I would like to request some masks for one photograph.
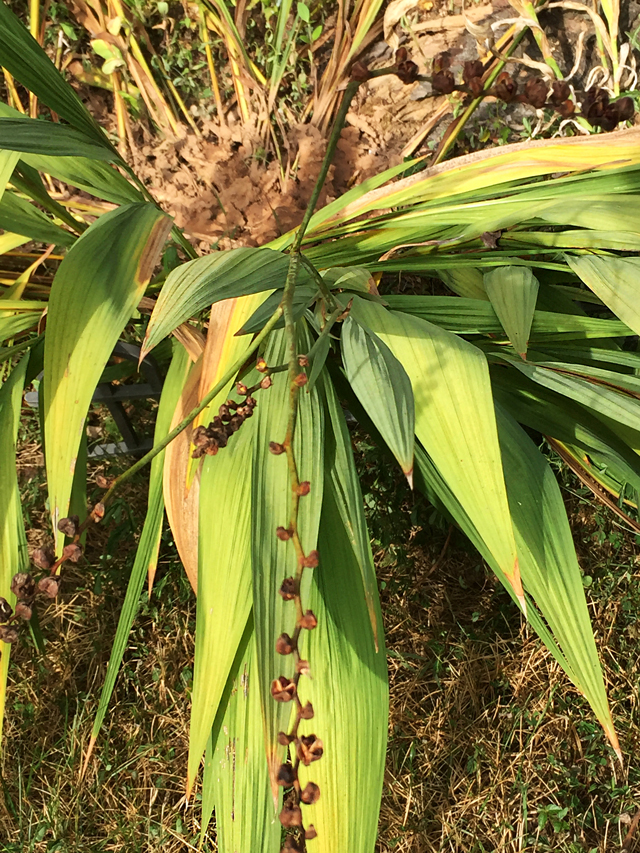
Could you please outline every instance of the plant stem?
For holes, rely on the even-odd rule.
[[[105,495],[101,502],[106,505],[118,488],[135,473],[150,462],[172,441],[191,424],[194,419],[205,409],[214,398],[234,377],[271,331],[282,315],[282,306],[279,306],[266,324],[250,345],[243,353],[231,366],[220,380],[206,395],[199,404],[190,411],[186,417],[146,454],[116,479]]]

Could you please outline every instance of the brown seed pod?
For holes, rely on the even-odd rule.
[[[82,557],[83,551],[82,547],[77,543],[70,543],[64,547],[62,555],[63,560],[69,560],[74,563],[77,563],[80,559]]]
[[[40,579],[37,586],[38,591],[42,593],[51,599],[55,598],[58,594],[60,586],[60,579],[56,577],[47,576]]]
[[[298,387],[302,387],[308,383],[308,376],[304,373],[299,373],[293,380],[294,384]]]
[[[314,734],[300,737],[296,742],[296,753],[298,758],[305,766],[309,766],[313,762],[320,759],[323,754],[323,742]]]
[[[111,487],[115,481],[115,478],[107,478],[101,474],[96,474],[95,481],[97,486],[102,489],[107,489]]]
[[[276,650],[278,654],[283,655],[287,655],[291,654],[294,650],[294,646],[291,637],[286,633],[282,633],[278,638],[276,642]]]
[[[524,94],[525,102],[536,108],[541,108],[546,104],[549,89],[549,85],[543,78],[537,77],[531,77],[526,81]]]
[[[306,557],[302,558],[301,563],[305,568],[314,568],[318,566],[319,562],[319,555],[317,550],[312,550]]]
[[[272,440],[269,444],[269,450],[272,454],[276,455],[280,455],[284,453],[285,449],[283,445]]]
[[[568,118],[574,114],[575,110],[575,103],[570,100],[566,100],[555,107],[556,110],[562,118]]]
[[[471,60],[464,63],[462,76],[465,83],[469,83],[470,80],[474,78],[482,77],[484,71],[484,67],[482,61],[475,59],[477,60]]]
[[[267,362],[265,360],[262,356],[258,356],[256,363],[256,370],[261,373],[267,372],[268,368]]]
[[[38,568],[46,570],[50,569],[55,561],[55,556],[51,550],[39,548],[34,550],[31,555],[31,562]]]
[[[306,660],[300,659],[296,662],[296,666],[295,668],[297,673],[301,675],[309,675],[310,671],[309,662]]]
[[[314,614],[311,610],[307,610],[305,614],[300,618],[299,623],[300,628],[311,630],[317,627],[317,619]]]
[[[4,597],[0,597],[0,622],[6,622],[10,619],[13,614],[13,609]]]
[[[318,785],[312,782],[309,782],[301,793],[300,798],[301,802],[307,805],[315,804],[320,799],[320,789]]]
[[[415,82],[419,76],[419,68],[417,64],[410,60],[406,60],[398,64],[397,63],[395,74],[404,85],[409,85]]]
[[[432,80],[432,86],[433,90],[436,94],[445,95],[451,94],[455,89],[455,81],[452,73],[448,70],[444,70],[433,75]]]
[[[59,531],[72,538],[77,534],[79,526],[79,517],[76,515],[64,518],[59,521],[57,526]]]
[[[276,529],[276,536],[282,541],[288,541],[291,537],[292,533],[290,529],[286,529],[281,526]]]
[[[307,355],[305,354],[302,354],[298,355],[297,359],[299,366],[304,367],[308,367],[309,365],[309,360]]]
[[[635,112],[635,105],[633,99],[630,97],[624,97],[614,102],[613,106],[615,107],[618,117],[618,121],[627,121],[633,119]]]
[[[367,66],[362,61],[357,61],[351,66],[350,79],[361,83],[370,80],[371,74]]]
[[[295,739],[295,737],[286,733],[282,731],[278,733],[277,740],[280,745],[287,746]],[[287,767],[291,765],[289,765],[282,765]]]
[[[296,582],[293,577],[285,578],[280,588],[279,593],[284,600],[292,600],[296,597],[297,587]]]
[[[248,392],[248,388],[247,387],[244,383],[239,382],[237,383],[236,384],[236,392],[241,396],[246,396]]]
[[[306,828],[305,833],[305,840],[311,840],[317,838],[317,832],[313,824],[311,824]]]
[[[493,86],[493,95],[506,103],[510,103],[516,98],[518,91],[518,85],[515,79],[506,71],[499,74]]]
[[[302,813],[300,807],[296,805],[292,806],[284,807],[279,815],[279,819],[282,825],[287,828],[292,827],[298,827],[302,826]]]
[[[567,82],[559,80],[554,80],[552,83],[552,90],[549,99],[550,103],[556,107],[563,103],[571,97],[571,90],[569,85]]]
[[[288,702],[292,700],[296,694],[296,686],[294,682],[283,676],[274,680],[271,685],[271,694],[274,699],[279,702]]]
[[[289,787],[294,784],[297,777],[297,775],[292,765],[288,764],[281,764],[277,774],[277,784],[283,787]]]
[[[104,518],[105,512],[105,505],[101,502],[96,503],[91,512],[91,516],[94,523],[98,523]]]
[[[435,56],[432,65],[432,70],[434,74],[436,74],[449,69],[452,62],[452,56],[447,50]],[[396,61],[398,61],[398,54],[396,54]]]
[[[299,482],[296,492],[298,496],[307,496],[310,492],[310,482],[308,481]]]
[[[261,389],[265,390],[269,388],[273,384],[272,380],[270,376],[265,376],[262,380],[260,384]]]
[[[302,845],[294,838],[295,837],[291,835],[286,838],[281,853],[302,853],[303,849]]]
[[[15,615],[27,621],[31,619],[32,615],[32,609],[29,605],[22,601],[18,601],[15,608]]]
[[[32,598],[35,593],[35,582],[32,576],[27,573],[18,573],[13,576],[11,584],[11,590],[16,597],[21,600]]]
[[[17,628],[11,625],[0,625],[0,638],[3,642],[11,644],[17,641],[19,636]]]
[[[300,710],[299,712],[301,719],[309,720],[314,717],[314,710],[311,702],[307,702]]]

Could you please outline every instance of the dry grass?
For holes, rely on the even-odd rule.
[[[621,772],[586,706],[482,566],[461,535],[454,531],[443,554],[448,529],[422,501],[413,505],[396,477],[370,464],[364,448],[362,470],[378,552],[379,572],[386,621],[392,696],[389,749],[381,821],[379,853],[559,851],[569,853],[618,851],[640,798],[637,712],[639,579],[635,541],[619,535],[618,521],[577,494],[568,499],[583,565],[594,580],[589,592],[627,766]],[[198,847],[198,807],[183,810],[195,605],[169,537],[165,537],[154,595],[136,622],[103,736],[87,779],[81,784],[78,775],[93,716],[144,509],[140,483],[122,497],[119,516],[90,545],[87,564],[68,577],[62,599],[41,615],[46,652],[41,656],[27,638],[15,652],[11,674],[0,806],[0,850],[66,853],[102,851],[183,853]],[[35,530],[44,526],[41,456],[35,444],[25,445],[21,458],[23,497]],[[556,806],[556,825],[539,826],[539,816]],[[202,850],[215,850],[214,840],[207,838]]]

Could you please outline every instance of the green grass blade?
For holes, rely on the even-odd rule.
[[[0,311],[0,342],[4,342],[13,338],[20,333],[35,326],[41,316],[41,312],[25,312],[17,314],[13,314],[8,311]]]
[[[163,486],[164,449],[151,462],[147,512],[111,650],[109,661],[89,744],[84,758],[82,774],[85,772],[109,706],[132,626],[139,607],[141,594],[150,566],[155,566],[158,556],[164,511]],[[158,409],[154,434],[154,443],[160,442],[169,431],[172,417],[190,366],[190,361],[184,348],[176,343],[171,363],[164,382]]]
[[[415,417],[413,395],[410,381],[402,365],[379,338],[349,316],[342,325],[341,340],[343,360],[347,377],[360,401],[399,463],[411,486],[412,485]]]
[[[5,191],[0,202],[0,228],[13,233],[20,234],[36,241],[68,247],[72,245],[77,239],[76,235],[56,225],[43,213],[29,202],[10,191]]]
[[[101,217],[81,236],[60,265],[51,287],[45,343],[45,439],[50,508],[58,548],[63,538],[57,534],[57,522],[67,514],[71,485],[80,438],[89,404],[108,358],[148,283],[170,227],[170,220],[152,204],[122,207]]]
[[[484,288],[511,344],[521,357],[525,359],[535,310],[539,284],[529,268],[513,266],[498,268],[484,275]]]
[[[414,395],[416,434],[482,536],[501,569],[513,585],[517,595],[521,596],[517,554],[506,495],[495,422],[494,406],[486,357],[476,347],[436,326],[400,313],[390,312],[377,305],[354,297],[352,315],[379,336],[403,365],[411,381]]]
[[[2,199],[6,186],[10,179],[18,160],[19,156],[16,152],[3,150],[0,153],[0,200]]]
[[[251,478],[253,447],[256,419],[252,418],[230,439],[229,444],[214,457],[205,457],[200,480],[198,586],[196,625],[196,638],[187,778],[187,796],[191,791],[252,605],[251,540]]]
[[[37,42],[7,5],[3,1],[0,5],[0,64],[17,80],[61,117],[98,144],[108,150],[112,150],[105,134],[91,116],[73,89],[66,81]]]
[[[134,203],[144,201],[142,194],[115,168],[104,162],[77,157],[56,157],[43,154],[23,154],[20,161],[43,173],[49,174],[57,179],[99,198],[118,204]]]
[[[301,724],[302,734],[315,733],[323,742],[324,752],[322,758],[308,767],[300,766],[299,773],[301,786],[312,780],[321,788],[317,804],[302,807],[305,826],[312,824],[318,833],[316,839],[307,842],[308,853],[332,853],[342,850],[358,853],[374,853],[385,763],[388,720],[388,691],[386,655],[383,642],[376,646],[360,572],[359,560],[353,550],[351,536],[338,505],[341,498],[333,477],[327,471],[318,544],[321,563],[314,574],[310,605],[318,620],[318,627],[306,637],[303,654],[310,664],[312,678],[303,677],[300,683],[301,702],[312,701],[314,718]],[[334,469],[333,475],[345,481],[342,489],[348,488],[348,481],[355,472]],[[381,621],[376,589],[374,605],[377,617]],[[360,504],[358,522],[363,522],[363,510]]]
[[[17,118],[0,116],[0,149],[29,153],[66,157],[82,157],[118,163],[120,159],[114,150],[87,137],[86,133],[59,123],[32,119],[24,116]]]
[[[170,273],[161,292],[148,325],[141,356],[145,355],[180,324],[216,302],[230,298],[258,293],[283,287],[289,266],[289,257],[267,248],[255,248],[247,247],[218,252],[194,260],[182,265]],[[298,277],[298,287],[310,283],[310,276],[302,268]]]
[[[283,601],[278,592],[284,578],[296,575],[297,564],[293,543],[280,541],[276,535],[276,528],[290,524],[291,485],[286,455],[273,455],[269,450],[269,442],[283,442],[287,428],[290,390],[286,372],[273,375],[273,384],[261,399],[254,416],[258,425],[254,446],[252,485],[252,546],[253,602],[258,658],[258,667],[264,719],[265,741],[274,797],[277,792],[275,775],[285,749],[277,744],[277,732],[286,729],[291,710],[287,703],[275,702],[270,693],[271,682],[281,675],[291,678],[293,674],[292,656],[282,657],[275,651],[275,641],[282,632],[293,634],[295,623],[295,610],[291,602]],[[300,500],[298,521],[300,538],[305,555],[316,548],[323,489],[323,440],[324,434],[323,411],[317,387],[309,393],[303,392],[298,395],[298,411],[293,450],[297,461],[299,482],[310,481],[310,493]],[[281,364],[287,358],[284,332],[273,333],[264,355],[268,364]],[[307,352],[311,343],[305,327],[299,332],[298,352]],[[307,599],[310,571],[305,571],[301,593],[304,607]]]
[[[17,572],[28,571],[29,562],[16,465],[16,444],[22,401],[22,396],[29,359],[28,352],[0,387],[0,469],[2,473],[0,480],[0,585],[0,595],[13,605],[16,599],[10,589],[12,577]],[[6,700],[7,678],[11,645],[0,641],[0,739],[2,731]]]
[[[254,853],[278,853],[280,848],[281,828],[275,814],[270,789],[267,764],[265,760],[260,695],[257,665],[257,652],[252,619],[249,619],[211,734],[211,743],[205,764],[203,784],[203,834],[215,804],[217,842],[219,853],[234,853],[245,850]]]
[[[638,277],[640,273],[640,258],[630,258],[601,257],[593,255],[574,257],[566,255],[566,260],[570,267],[616,316],[632,329],[635,334],[640,334],[640,302],[638,298]]]

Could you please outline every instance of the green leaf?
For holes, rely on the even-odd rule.
[[[77,239],[76,235],[56,225],[43,213],[27,201],[10,191],[6,191],[0,202],[0,228],[13,233],[20,234],[38,242],[50,243],[61,246],[71,246]]]
[[[290,390],[286,372],[273,375],[273,384],[256,408],[257,431],[254,443],[251,516],[252,520],[252,537],[253,602],[258,656],[258,667],[264,722],[266,750],[274,798],[277,792],[275,778],[284,750],[277,743],[277,733],[286,728],[290,710],[287,704],[275,702],[270,691],[272,681],[281,675],[291,678],[293,674],[293,661],[291,657],[282,657],[275,651],[275,641],[282,632],[293,635],[296,616],[292,603],[281,598],[278,591],[285,577],[296,576],[297,560],[293,543],[279,540],[275,530],[280,526],[288,527],[291,513],[291,481],[285,454],[275,455],[269,451],[269,442],[283,442],[287,430]],[[298,394],[298,411],[293,447],[300,482],[310,481],[310,492],[299,504],[298,524],[301,543],[305,555],[316,548],[323,489],[323,449],[324,427],[323,410],[317,386],[312,392]],[[286,358],[286,340],[282,331],[271,334],[264,356],[268,364],[281,364]],[[300,352],[308,351],[310,342],[307,330],[303,326],[299,333],[298,346]],[[301,593],[304,602],[310,581],[307,570]]]
[[[225,299],[283,288],[289,265],[288,256],[267,248],[252,248],[248,247],[217,252],[182,265],[170,273],[161,292],[148,325],[141,357],[145,355],[180,324],[214,303]],[[302,267],[298,277],[298,286],[306,286],[312,281]]]
[[[343,324],[341,338],[343,359],[347,377],[359,399],[396,458],[411,486],[413,481],[413,459],[415,418],[413,396],[410,380],[402,365],[385,344],[378,337],[349,316]]]
[[[58,547],[62,546],[62,538],[57,532],[57,521],[66,516],[76,457],[86,414],[97,383],[119,337],[144,291],[158,259],[170,226],[169,220],[153,204],[124,206],[101,217],[80,237],[61,263],[51,287],[45,345],[45,373],[44,377],[46,461],[51,514]]]
[[[389,312],[377,305],[355,297],[351,311],[355,319],[362,322],[383,340],[405,368],[413,388],[415,410],[416,434],[485,541],[501,569],[513,585],[518,597],[522,596],[516,550],[503,476],[488,367],[485,356],[476,347],[430,323],[395,312]]]
[[[15,605],[15,597],[11,591],[11,581],[15,573],[28,571],[29,562],[16,465],[16,444],[22,401],[22,395],[29,358],[28,352],[0,387],[0,468],[2,472],[0,479],[0,555],[0,593],[10,604]],[[2,731],[6,699],[7,678],[11,646],[0,641],[0,736]]]
[[[529,268],[518,266],[504,266],[484,274],[484,288],[505,331],[512,345],[521,357],[525,359],[538,294],[539,284]]]
[[[342,499],[332,476],[326,478],[318,545],[321,563],[315,572],[308,605],[318,619],[318,627],[306,635],[302,654],[309,662],[312,678],[303,678],[299,684],[302,704],[311,701],[314,711],[314,719],[301,722],[301,732],[306,735],[313,733],[322,740],[324,751],[321,760],[299,769],[301,787],[312,781],[320,787],[320,798],[315,805],[303,806],[305,825],[313,824],[318,838],[307,842],[308,853],[333,853],[344,850],[373,853],[375,846],[385,764],[388,721],[388,692],[386,655],[383,643],[376,647],[358,560],[352,546],[352,538],[337,504]],[[333,469],[336,476],[345,479],[341,490],[347,489],[354,471]],[[363,509],[360,503],[355,524],[363,523]],[[379,623],[381,618],[376,589],[374,607]]]
[[[602,257],[594,255],[575,257],[566,255],[566,260],[570,267],[593,292],[606,304],[609,309],[637,334],[640,334],[640,287],[638,283],[640,272],[640,258],[630,258]]]
[[[17,153],[10,151],[0,151],[0,200],[2,199],[6,186],[10,179],[13,172],[19,156]]]
[[[25,87],[61,117],[98,144],[109,150],[111,146],[103,132],[91,116],[73,89],[66,81],[34,38],[5,3],[0,3],[0,64]]]
[[[254,853],[278,853],[280,848],[281,828],[275,816],[276,811],[270,794],[268,770],[264,754],[264,735],[262,725],[260,693],[257,666],[257,653],[253,623],[250,618],[211,733],[211,741],[206,756],[203,784],[203,835],[206,830],[212,807],[215,803],[217,841],[219,853],[234,853],[245,850]]]
[[[255,417],[247,421],[216,456],[205,458],[200,481],[198,584],[196,623],[196,638],[187,781],[187,794],[192,788],[211,730],[252,606],[251,537],[251,482],[253,446],[256,423]]]
[[[462,268],[444,269],[440,269],[436,270],[438,275],[450,289],[459,296],[469,298],[486,301],[489,299],[484,286],[484,280],[482,270],[474,267],[460,267]]]
[[[81,157],[116,162],[120,160],[116,152],[107,145],[97,142],[85,133],[74,128],[59,123],[33,119],[23,116],[17,118],[0,116],[0,149],[37,154],[67,157]]]
[[[6,341],[31,328],[36,326],[40,318],[40,312],[27,312],[15,313],[0,310],[0,342]]]
[[[237,332],[238,335],[254,334],[260,331],[278,307],[282,299],[284,290],[280,289],[270,294],[243,325],[242,329]],[[295,289],[292,301],[292,309],[294,320],[299,320],[303,315],[307,307],[311,305],[318,295],[318,290],[316,286],[298,285]],[[284,318],[281,318],[274,328],[284,328]]]
[[[83,773],[85,772],[110,702],[134,620],[139,608],[142,589],[150,567],[157,563],[164,512],[163,485],[164,449],[151,461],[147,512],[112,646],[109,661],[89,744],[84,760]],[[159,404],[154,434],[154,443],[158,443],[169,432],[172,418],[187,375],[190,363],[186,350],[176,343],[171,363],[164,382]]]

